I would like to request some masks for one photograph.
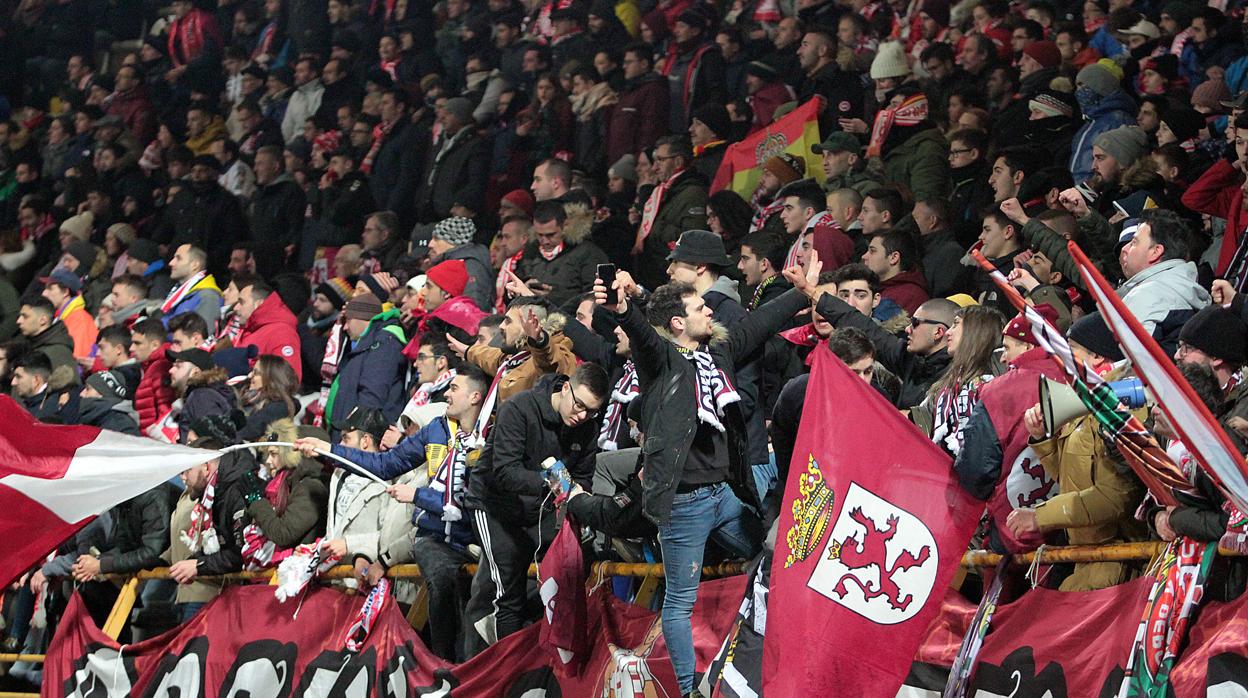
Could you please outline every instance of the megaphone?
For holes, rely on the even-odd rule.
[[[1039,397],[1046,434],[1051,437],[1066,423],[1090,413],[1090,409],[1080,399],[1072,387],[1042,376],[1039,380]],[[1137,377],[1108,383],[1121,403],[1130,409],[1142,408],[1148,402],[1148,394],[1142,382]]]

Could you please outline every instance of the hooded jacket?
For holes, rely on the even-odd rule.
[[[468,279],[463,294],[469,298],[483,311],[489,312],[493,308],[495,285],[495,277],[489,257],[489,251],[485,246],[473,243],[453,247],[443,255],[442,260],[463,260],[467,269]]]
[[[78,423],[135,436],[141,436],[138,426],[138,416],[131,402],[113,398],[103,397],[99,398],[82,398],[79,403],[78,412]]]
[[[267,498],[263,497],[247,505],[247,513],[268,539],[280,550],[311,542],[324,534],[328,508],[328,495],[321,464],[314,459],[304,459],[288,474],[290,493],[285,512],[279,514]]]
[[[596,265],[609,262],[605,253],[588,238],[592,228],[593,216],[587,207],[578,204],[569,206],[569,215],[563,227],[563,248],[553,260],[546,260],[542,255],[537,240],[527,243],[516,267],[516,274],[525,280],[535,279],[552,287],[547,297],[556,306],[561,306],[573,297],[590,289],[596,277]]]
[[[407,338],[398,322],[399,310],[393,309],[379,314],[373,318],[363,334],[347,347],[331,389],[327,414],[331,425],[341,424],[355,407],[359,406],[381,410],[389,422],[397,420],[407,399],[404,389],[407,362],[402,353]],[[333,433],[336,437],[341,432],[335,427]]]
[[[36,335],[29,338],[31,348],[44,354],[50,361],[54,370],[59,367],[64,366],[77,370],[77,364],[74,358],[73,351],[74,344],[66,326],[62,323],[53,322],[48,328]]]
[[[1211,295],[1198,283],[1196,264],[1180,259],[1171,259],[1142,270],[1124,282],[1118,289],[1118,293],[1127,307],[1149,333],[1153,332],[1157,324],[1163,322],[1170,313],[1176,311],[1197,311],[1212,303]]]
[[[146,431],[149,426],[159,420],[172,405],[176,397],[169,382],[169,371],[172,365],[166,356],[169,344],[165,344],[155,350],[142,365],[142,375],[133,400],[134,406],[139,416],[139,425],[141,430]]]
[[[922,272],[916,268],[909,271],[902,272],[891,278],[881,282],[881,296],[894,301],[905,310],[911,316],[919,306],[930,298],[926,286],[926,280]]]
[[[191,424],[204,416],[229,414],[235,407],[235,396],[226,383],[228,375],[224,368],[214,367],[195,376],[187,381],[186,392],[182,402],[182,408],[177,418],[180,433],[184,440]]]
[[[948,144],[939,129],[933,127],[918,131],[882,155],[886,181],[907,187],[916,201],[947,198],[950,192],[950,183],[948,161]],[[901,131],[902,127],[895,126],[893,131]]]
[[[1131,98],[1125,91],[1119,90],[1093,103],[1080,102],[1085,122],[1074,135],[1071,146],[1071,156],[1069,168],[1076,184],[1087,180],[1092,177],[1092,146],[1097,137],[1106,132],[1125,125],[1135,125],[1136,106]]]
[[[302,379],[302,363],[300,357],[300,341],[296,327],[297,321],[294,315],[285,305],[277,293],[271,293],[255,310],[245,325],[236,343],[238,347],[256,346],[259,353],[279,356],[292,367],[297,378]]]

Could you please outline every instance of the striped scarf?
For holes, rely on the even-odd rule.
[[[695,388],[695,400],[697,404],[697,415],[699,420],[721,432],[725,431],[722,420],[725,406],[740,401],[740,396],[732,385],[725,372],[716,365],[714,359],[709,352],[703,349],[692,350],[677,346],[677,350],[693,364],[696,373]]]
[[[408,405],[417,407],[427,405],[430,401],[432,394],[436,393],[446,388],[456,376],[457,372],[453,369],[449,369],[436,377],[434,381],[420,385],[411,399]]]
[[[214,470],[209,479],[201,498],[193,507],[190,518],[190,524],[187,530],[180,532],[179,536],[181,541],[186,545],[191,556],[201,551],[208,555],[214,554],[219,551],[220,546],[215,529],[212,524],[212,510],[215,498],[215,490],[219,470]]]
[[[462,520],[463,512],[458,503],[462,501],[465,488],[465,477],[467,473],[468,452],[472,450],[467,443],[470,436],[461,431],[455,421],[447,419],[448,441],[445,458],[430,483],[430,488],[442,493],[442,521],[449,523]]]
[[[372,142],[368,151],[360,165],[359,170],[366,175],[371,173],[374,162],[387,136],[397,122],[390,123],[380,122],[373,128],[372,137]]]
[[[506,313],[507,297],[505,285],[505,279],[508,278],[508,272],[514,273],[519,261],[523,255],[523,249],[513,256],[504,260],[496,277],[495,310],[500,314]]]
[[[639,381],[634,363],[630,360],[623,365],[623,373],[616,383],[612,390],[610,401],[605,411],[598,439],[599,446],[603,451],[617,450],[621,432],[627,407],[639,394]]]
[[[685,170],[681,170],[654,188],[643,207],[642,218],[638,229],[634,250],[640,250],[646,238],[650,235],[664,196],[674,183],[676,179],[683,174]]]
[[[168,315],[189,295],[200,282],[205,280],[207,276],[207,271],[198,272],[170,291],[166,298],[161,305],[161,310],[163,314]]]
[[[390,584],[388,579],[382,578],[369,593],[346,633],[344,644],[345,648],[348,652],[357,653],[361,650],[371,631],[373,625],[387,597]]]
[[[771,217],[779,213],[783,208],[783,199],[777,199],[766,205],[761,205],[761,197],[756,193],[756,201],[754,202],[756,211],[753,216],[749,230],[751,234],[763,228]]]
[[[478,448],[484,445],[490,422],[498,396],[498,388],[504,376],[513,369],[518,367],[530,358],[529,351],[519,351],[503,361],[499,367],[488,391],[476,424],[472,433],[465,441],[465,445],[471,448]]]

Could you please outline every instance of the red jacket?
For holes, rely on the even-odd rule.
[[[125,93],[116,92],[110,97],[104,109],[107,114],[118,116],[140,145],[145,145],[155,138],[156,132],[156,126],[153,108],[147,93],[147,87],[141,84],[134,89]]]
[[[617,104],[612,109],[607,130],[607,161],[613,164],[624,155],[637,153],[653,146],[657,139],[667,134],[671,100],[668,80],[652,72],[627,82],[620,92]]]
[[[1205,171],[1182,195],[1181,204],[1196,212],[1226,219],[1227,223],[1221,244],[1215,274],[1224,275],[1248,223],[1242,207],[1243,195],[1241,186],[1245,176],[1224,159],[1220,159]]]
[[[159,419],[172,405],[176,397],[169,380],[169,372],[172,364],[165,355],[169,345],[165,344],[153,352],[146,362],[142,362],[142,373],[133,402],[139,417],[140,430],[145,430]]]
[[[285,305],[276,293],[271,293],[256,309],[246,323],[235,345],[239,347],[256,346],[260,354],[268,354],[282,357],[294,370],[297,378],[301,379],[300,340],[297,331],[297,321],[294,315]]]
[[[916,269],[909,272],[903,272],[881,283],[881,296],[894,301],[903,308],[912,316],[917,308],[929,299],[925,278],[920,270]]]

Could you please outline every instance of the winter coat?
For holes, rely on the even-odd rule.
[[[630,304],[626,312],[616,314],[615,318],[629,338],[642,394],[648,396],[642,410],[642,431],[646,436],[642,449],[645,469],[643,507],[646,517],[661,526],[669,520],[676,489],[682,478],[689,449],[699,424],[695,407],[695,368],[673,343],[651,327],[635,304]],[[714,339],[707,348],[732,385],[736,385],[736,366],[752,357],[773,334],[809,303],[805,295],[792,289],[739,323],[722,338]],[[761,504],[746,451],[746,426],[740,403],[732,403],[725,407],[723,418],[727,438],[729,483],[744,503],[760,510]]]
[[[675,40],[668,45],[663,74],[668,78],[668,91],[671,107],[668,124],[674,134],[687,131],[693,113],[706,104],[724,104],[728,100],[723,54],[714,43],[708,42],[699,45],[682,47]]]
[[[31,349],[43,353],[50,360],[53,370],[59,367],[68,367],[77,372],[77,364],[73,353],[74,343],[64,323],[55,322],[37,335],[28,338]]]
[[[1084,118],[1086,122],[1076,132],[1071,145],[1071,156],[1069,168],[1076,183],[1080,183],[1090,179],[1093,173],[1092,166],[1092,148],[1094,142],[1101,134],[1125,125],[1135,125],[1136,105],[1126,92],[1119,90],[1084,109]]]
[[[416,193],[417,211],[420,222],[437,222],[450,216],[452,207],[461,205],[477,214],[485,212],[484,191],[489,169],[489,150],[487,141],[479,136],[475,128],[469,125],[445,143],[440,143],[429,149],[423,173]]]
[[[78,407],[78,423],[134,436],[141,436],[138,426],[138,416],[131,402],[112,398],[103,397],[99,398],[81,398]]]
[[[68,310],[61,316],[60,321],[69,333],[73,341],[73,352],[75,358],[85,358],[91,355],[98,332],[94,320],[86,309],[85,304]]]
[[[534,387],[500,404],[494,424],[481,455],[469,478],[466,502],[470,508],[486,512],[506,525],[526,527],[536,525],[540,516],[555,517],[555,510],[549,487],[542,473],[542,462],[552,456],[564,464],[572,481],[587,490],[591,490],[597,450],[598,419],[589,419],[573,427],[566,426],[551,402],[552,393],[560,390],[568,378],[560,374],[541,377]]]
[[[344,561],[348,562],[360,556],[369,562],[383,562],[389,565],[410,556],[411,541],[408,532],[410,525],[398,527],[388,525],[396,508],[403,510],[402,523],[409,524],[412,505],[397,502],[387,494],[385,485],[336,467],[330,477],[328,492],[328,516],[326,528],[327,535],[344,539],[347,551]],[[354,487],[355,493],[343,501],[343,490]],[[358,463],[355,458],[347,455],[348,459]]]
[[[1242,184],[1245,176],[1230,163],[1223,159],[1216,162],[1197,178],[1182,195],[1181,204],[1197,213],[1205,214],[1227,220],[1218,255],[1218,262],[1214,270],[1219,277],[1225,274],[1248,224],[1248,218],[1243,209],[1243,199]]]
[[[189,529],[193,510],[197,501],[191,497],[188,491],[184,490],[175,504],[170,521],[170,545],[167,559],[171,565],[191,557],[190,551],[185,541],[181,540],[181,534]],[[211,600],[219,593],[223,583],[218,580],[203,580],[198,578],[188,585],[178,585],[175,602],[179,603],[204,602]]]
[[[982,220],[980,213],[994,201],[994,192],[988,181],[990,170],[989,164],[981,160],[961,168],[951,168],[949,172],[952,184],[952,192],[949,198],[949,210],[954,231],[960,244],[969,245],[980,236]]]
[[[947,199],[950,192],[950,183],[948,161],[948,144],[938,128],[930,128],[913,134],[900,144],[893,147],[882,156],[886,181],[909,189],[915,201],[935,199]]]
[[[1036,452],[1029,443],[1029,435],[1023,423],[1023,413],[1039,401],[1038,381],[1042,377],[1063,381],[1061,371],[1040,348],[1033,348],[1015,359],[1007,372],[984,385],[979,392],[980,400],[965,423],[963,447],[956,457],[953,467],[961,485],[973,496],[986,502],[990,521],[990,548],[1002,552],[1022,552],[1033,549],[1045,542],[1044,534],[1030,533],[1016,538],[1005,523],[1009,513],[1018,508],[1033,507],[1056,494],[1056,483],[1049,479]]]
[[[277,293],[272,293],[256,308],[244,326],[234,346],[241,347],[256,346],[258,353],[279,356],[291,366],[297,378],[302,379],[302,364],[300,356],[300,341],[296,327],[296,319]]]
[[[282,173],[276,180],[268,184],[258,186],[247,208],[250,238],[262,248],[257,253],[276,256],[279,260],[285,258],[284,247],[298,245],[301,240],[307,206],[307,199],[302,189],[288,173]]]
[[[288,144],[298,136],[302,135],[305,121],[315,115],[320,106],[324,91],[321,81],[317,78],[295,88],[290,97],[281,125],[282,135]]]
[[[709,181],[713,181],[726,154],[729,144],[725,142],[707,148],[696,155],[690,167],[699,172]]]
[[[314,459],[303,459],[287,476],[290,489],[289,499],[285,510],[280,516],[266,497],[262,497],[247,506],[247,513],[268,539],[280,550],[311,542],[324,534],[327,516],[328,495],[321,464]]]
[[[562,334],[561,330],[568,318],[558,313],[549,315],[544,325],[544,333],[537,341],[529,340],[523,348],[531,353],[525,361],[505,374],[498,383],[498,401],[503,402],[518,393],[532,388],[542,376],[551,373],[570,375],[575,372],[577,361],[572,349],[572,341]],[[477,366],[490,375],[496,375],[501,365],[508,357],[501,349],[474,344],[466,351],[466,360]]]
[[[138,413],[140,430],[146,431],[148,427],[159,420],[171,407],[175,399],[174,392],[169,382],[169,371],[172,364],[166,356],[169,345],[164,344],[153,352],[146,362],[142,362],[142,376],[133,401],[135,409]]]
[[[413,123],[405,117],[395,123],[378,150],[368,177],[377,210],[388,210],[396,212],[405,224],[413,218],[413,204],[429,144],[428,129],[423,124]]]
[[[185,439],[191,424],[206,416],[213,415],[228,415],[236,406],[236,399],[233,392],[225,382],[228,376],[224,369],[214,367],[188,380],[185,395],[182,399],[182,408],[177,417],[181,437]]]
[[[407,399],[404,389],[404,380],[408,362],[401,353],[406,343],[406,337],[398,321],[400,311],[391,309],[375,316],[359,339],[351,343],[346,349],[331,389],[330,397],[331,403],[327,411],[331,425],[342,424],[356,406],[380,409],[390,423],[397,420]],[[337,437],[340,433],[335,425],[333,433]]]
[[[300,245],[299,256],[301,268],[310,268],[315,260],[315,252],[318,247],[339,247],[349,244],[358,244],[361,240],[363,226],[368,216],[378,209],[369,178],[358,172],[352,172],[324,189],[314,188],[310,196],[312,217],[306,224],[303,235],[305,239]]]
[[[208,275],[203,279],[172,308],[169,313],[165,314],[161,319],[167,326],[170,319],[184,313],[193,312],[203,317],[209,328],[215,327],[220,316],[223,304],[223,299],[221,291],[212,275]],[[176,283],[169,289],[177,288]]]
[[[591,289],[595,279],[597,265],[610,262],[604,252],[596,245],[587,239],[590,225],[576,226],[570,218],[564,229],[564,239],[563,248],[553,260],[546,260],[541,254],[537,240],[527,243],[516,267],[516,273],[521,279],[528,280],[535,279],[551,287],[547,299],[556,305],[561,306],[575,296]]]
[[[1035,508],[1037,524],[1044,530],[1065,529],[1069,545],[1100,545],[1146,539],[1146,527],[1135,519],[1134,512],[1144,493],[1142,483],[1134,476],[1121,468],[1109,454],[1094,417],[1086,416],[1064,425],[1054,438],[1031,443],[1050,478],[1058,482],[1060,493]],[[1106,587],[1126,581],[1133,576],[1133,566],[1120,562],[1077,563],[1073,574],[1061,582],[1061,591],[1087,591]]]
[[[236,431],[239,442],[259,440],[264,434],[270,424],[280,419],[287,419],[295,417],[285,403],[280,401],[266,402],[257,407],[249,407],[244,426]]]
[[[817,94],[825,99],[824,107],[819,117],[821,134],[841,130],[838,123],[839,119],[865,118],[865,93],[862,80],[857,74],[844,72],[836,62],[832,62],[812,76],[803,76],[797,99],[799,105],[805,103]],[[781,73],[782,80],[792,77]]]
[[[666,80],[658,74],[651,72],[625,82],[620,92],[618,101],[611,113],[606,138],[607,158],[608,164],[614,164],[625,154],[634,154],[652,147],[657,140],[668,133],[670,101]]]
[[[241,552],[243,544],[243,530],[248,523],[246,495],[259,485],[256,473],[259,467],[255,459],[247,449],[224,454],[219,461],[215,495],[211,513],[212,522],[219,544],[219,551],[210,554],[200,551],[191,558],[198,561],[199,576],[219,575],[240,571],[243,563]],[[173,532],[173,536],[180,536],[182,532]]]
[[[1149,333],[1171,313],[1177,311],[1198,311],[1211,303],[1211,295],[1198,283],[1196,264],[1180,259],[1171,259],[1147,268],[1137,273],[1122,284],[1117,291],[1126,306]]]
[[[926,286],[926,280],[923,273],[916,268],[910,271],[902,272],[891,278],[881,282],[881,297],[894,301],[905,310],[911,316],[919,306],[930,298]]]
[[[109,97],[105,107],[105,114],[121,117],[125,127],[140,144],[150,143],[156,137],[156,123],[154,110],[145,85],[141,84],[134,89],[124,93],[116,91]]]
[[[465,264],[468,275],[468,282],[462,294],[469,298],[483,311],[490,312],[493,307],[495,287],[495,274],[489,259],[489,251],[485,246],[473,243],[453,247],[442,256],[442,260],[462,260]]]
[[[635,265],[637,281],[646,289],[654,289],[668,282],[666,271],[669,264],[666,258],[683,232],[692,229],[706,229],[706,209],[708,193],[708,183],[697,171],[684,170],[663,196],[650,232],[644,241],[641,254],[636,258]]]
[[[110,548],[99,556],[101,574],[125,574],[162,566],[168,563],[163,557],[169,546],[171,514],[179,494],[178,488],[168,482],[163,482],[155,487],[113,508],[114,527]]]
[[[965,270],[959,262],[966,252],[957,242],[951,230],[941,230],[922,236],[920,240],[923,255],[921,265],[926,283],[926,288],[932,297],[946,297],[962,291],[967,287]]]
[[[223,274],[226,270],[233,245],[238,241],[247,237],[247,223],[238,199],[223,189],[219,184],[212,182],[200,193],[190,186],[183,187],[174,197],[166,209],[155,236],[156,241],[167,246],[172,250],[183,244],[190,244],[205,250],[208,254],[208,269],[215,274]]]

